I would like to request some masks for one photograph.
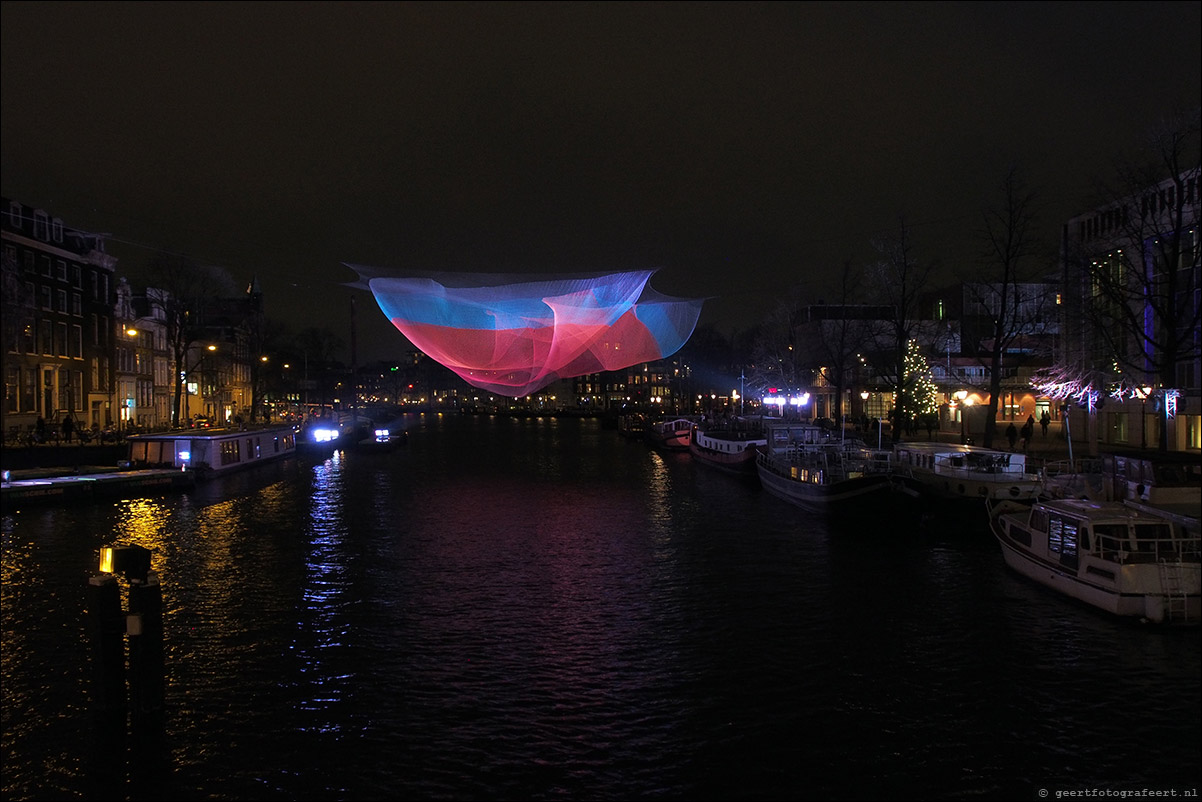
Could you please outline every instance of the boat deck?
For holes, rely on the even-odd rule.
[[[11,472],[0,488],[0,500],[5,511],[33,504],[53,503],[88,502],[104,499],[128,498],[157,495],[166,492],[190,488],[195,485],[195,472],[173,469],[153,469],[121,470],[114,468],[82,468],[69,474],[52,471],[31,471]]]

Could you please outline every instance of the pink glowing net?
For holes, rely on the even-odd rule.
[[[559,379],[612,370],[669,356],[680,348],[693,332],[704,300],[667,297],[646,286],[654,271],[555,276],[440,273],[421,276],[400,276],[372,268],[349,265],[360,274],[359,286],[370,289],[386,317],[420,350],[456,373],[472,386],[512,398],[532,393]]]

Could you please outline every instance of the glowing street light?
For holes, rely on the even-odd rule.
[[[960,402],[960,408],[959,412],[961,421],[961,444],[967,444],[966,425],[966,419],[964,413],[964,408],[972,405],[972,400],[968,398],[968,392],[965,390],[959,390],[954,395],[956,399]]]

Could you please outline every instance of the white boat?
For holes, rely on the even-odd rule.
[[[1118,502],[1099,502],[1082,499],[1047,499],[1029,505],[1007,501],[990,505],[990,526],[1001,547],[1005,561],[1010,568],[1042,585],[1119,616],[1132,617],[1156,623],[1193,624],[1199,623],[1200,544],[1198,531],[1188,532],[1171,519]]]
[[[968,445],[961,445],[932,442],[903,442],[894,445],[894,472],[909,492],[928,499],[943,500],[1011,500],[1031,502],[1041,495],[1041,479],[1038,474],[1027,472],[1025,454]]]
[[[647,427],[644,435],[647,443],[658,448],[681,451],[688,450],[691,437],[692,430],[696,421],[691,418],[682,417],[653,422]]]
[[[756,456],[761,448],[767,445],[767,438],[759,420],[738,420],[729,422],[696,424],[691,434],[689,450],[693,458],[701,463],[730,473],[755,476],[756,471],[755,464]]]
[[[806,510],[833,517],[879,513],[889,506],[873,501],[885,501],[892,489],[889,451],[870,448],[860,441],[834,439],[826,429],[813,424],[765,420],[764,427],[767,442],[757,453],[756,470],[762,486],[769,492]]]
[[[296,434],[291,426],[282,425],[253,428],[241,428],[190,430],[127,436],[130,467],[167,467],[195,471],[198,478],[207,479],[296,455]]]

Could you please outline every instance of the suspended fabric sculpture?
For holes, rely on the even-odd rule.
[[[667,357],[680,349],[693,332],[704,300],[666,297],[647,286],[655,270],[557,276],[441,273],[402,277],[382,270],[347,264],[361,276],[356,286],[370,290],[386,317],[416,348],[456,373],[471,386],[511,398],[530,394],[559,379],[612,370]]]

